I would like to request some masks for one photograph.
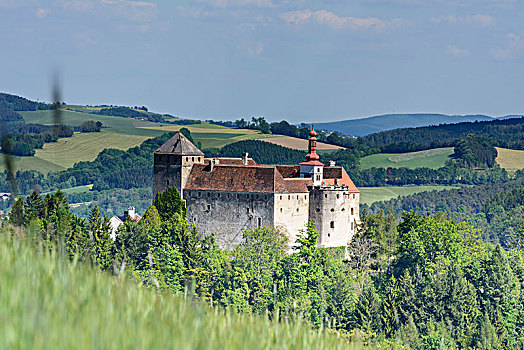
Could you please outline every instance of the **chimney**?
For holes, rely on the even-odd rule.
[[[135,208],[132,206],[131,205],[128,209],[127,213],[129,217],[131,217],[133,220],[135,216]]]
[[[336,163],[334,160],[330,160],[329,162],[329,166],[334,167]]]
[[[209,172],[212,172],[214,168],[215,165],[218,164],[219,164],[219,159],[215,158],[213,158],[208,161],[210,161],[209,166],[210,164]]]
[[[248,165],[248,155],[250,155],[246,152],[243,152],[242,155],[242,161],[243,165]]]

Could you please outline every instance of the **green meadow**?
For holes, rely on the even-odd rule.
[[[385,168],[389,167],[396,168],[404,167],[412,169],[423,167],[434,169],[437,169],[444,166],[450,155],[454,152],[452,147],[448,147],[444,148],[439,148],[415,152],[396,154],[381,153],[363,157],[360,164],[363,170],[375,167],[378,168]]]
[[[42,149],[37,149],[34,157],[14,157],[16,170],[36,170],[46,174],[50,172],[63,170],[73,166],[78,161],[93,161],[104,148],[112,148],[124,150],[140,145],[145,140],[173,131],[177,131],[184,127],[190,130],[195,141],[200,142],[203,148],[222,147],[227,144],[243,140],[255,139],[267,136],[255,130],[239,129],[233,129],[207,123],[183,126],[164,123],[155,123],[127,118],[92,114],[88,113],[92,108],[77,106],[66,106],[74,110],[61,109],[62,124],[77,126],[88,120],[101,121],[104,127],[100,133],[76,133],[70,138],[63,138],[54,143],[46,143]],[[33,112],[20,112],[26,123],[53,124],[53,111],[35,111]],[[0,166],[4,166],[2,157]]]
[[[374,187],[358,187],[361,193],[360,198],[360,203],[370,205],[375,202],[380,201],[384,201],[401,196],[405,196],[417,193],[436,190],[438,191],[447,189],[460,188],[457,186],[435,185],[421,185],[417,186],[396,186]]]

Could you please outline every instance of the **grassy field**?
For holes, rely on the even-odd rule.
[[[524,151],[520,150],[514,150],[502,148],[497,147],[498,155],[496,159],[497,163],[503,168],[509,170],[513,170],[524,169]]]
[[[276,137],[272,136],[274,137],[264,138],[260,139],[260,140],[282,146],[294,149],[301,150],[308,150],[308,140],[287,136],[282,136]],[[336,150],[344,148],[339,146],[324,143],[320,142],[317,142],[317,146],[318,150],[331,151]]]
[[[77,133],[71,138],[64,138],[55,143],[46,143],[42,149],[36,150],[35,157],[15,157],[16,170],[36,170],[46,174],[52,171],[59,171],[70,167],[80,161],[91,161],[95,159],[99,152],[106,148],[127,149],[138,145],[147,139],[158,136],[171,131],[178,131],[184,126],[190,130],[195,141],[201,143],[203,148],[222,147],[227,144],[242,140],[255,139],[268,136],[257,131],[244,129],[233,129],[205,123],[201,124],[182,126],[162,123],[156,123],[126,118],[91,114],[81,111],[88,111],[92,108],[77,106],[68,106],[78,111],[62,110],[63,124],[78,126],[86,120],[93,120],[102,122],[104,128],[101,133]],[[51,111],[20,112],[27,123],[53,124],[53,118]],[[3,158],[0,165],[3,169]]]
[[[388,200],[400,196],[405,196],[426,191],[451,189],[460,187],[455,186],[435,185],[422,185],[420,186],[398,186],[376,187],[359,187],[361,194],[360,199],[360,203],[370,205],[375,202]]]
[[[388,167],[397,168],[404,167],[412,169],[422,167],[437,169],[445,165],[446,160],[448,160],[450,155],[453,154],[453,150],[452,146],[447,148],[439,148],[422,151],[397,154],[375,154],[361,158],[361,169],[369,169],[375,167],[382,167],[386,168]]]
[[[35,253],[30,245],[22,240],[10,238],[4,229],[0,228],[0,275],[2,279],[0,286],[0,349],[7,349],[319,349],[356,348],[326,333],[312,330],[299,322],[273,324],[266,318],[239,314],[234,312],[211,308],[197,301],[155,292],[125,280],[113,277],[108,273],[97,272],[84,265],[73,263],[57,254]]]
[[[231,143],[244,140],[256,139],[263,138],[270,135],[263,134],[256,130],[244,129],[234,129],[212,124],[199,124],[182,126],[166,124],[158,125],[153,126],[141,127],[143,129],[166,132],[173,131],[177,131],[184,127],[190,130],[192,136],[195,142],[201,142],[203,148],[219,148]]]

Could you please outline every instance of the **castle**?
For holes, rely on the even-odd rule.
[[[178,133],[154,152],[154,169],[153,198],[170,187],[175,186],[187,205],[187,219],[197,227],[200,232],[206,235],[214,233],[218,244],[223,248],[231,248],[242,240],[242,229],[250,229],[261,226],[274,228],[288,236],[291,246],[295,241],[297,236],[309,220],[314,220],[319,234],[318,247],[346,246],[354,235],[359,218],[359,192],[344,169],[331,161],[328,167],[319,161],[319,156],[316,152],[317,144],[316,133],[313,129],[310,133],[308,152],[306,160],[298,165],[269,165],[257,164],[245,153],[239,158],[205,158],[203,153],[182,134]]]

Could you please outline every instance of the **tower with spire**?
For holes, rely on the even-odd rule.
[[[309,139],[308,152],[306,156],[306,161],[300,163],[300,178],[311,178],[313,181],[313,186],[321,186],[323,181],[323,170],[324,164],[319,161],[320,157],[316,152],[317,148],[317,134],[313,127],[309,134],[310,135]]]

